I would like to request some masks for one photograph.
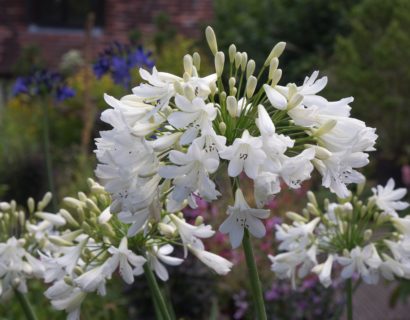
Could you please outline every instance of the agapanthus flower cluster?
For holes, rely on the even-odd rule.
[[[110,74],[114,82],[128,88],[131,81],[131,72],[137,67],[143,67],[151,70],[154,65],[154,62],[151,58],[152,53],[149,51],[146,52],[142,46],[132,47],[132,46],[115,42],[98,55],[99,56],[93,67],[94,74],[99,78],[106,74]]]
[[[27,202],[28,212],[18,207],[16,201],[6,202],[0,202],[0,300],[6,299],[12,295],[14,290],[23,293],[27,293],[27,280],[34,278],[41,278],[44,272],[44,268],[41,262],[38,258],[38,248],[48,248],[48,242],[43,240],[43,234],[64,222],[62,219],[44,211],[51,199],[51,194],[47,193],[37,205],[31,197]],[[32,222],[35,217],[41,217],[42,223],[34,226]],[[27,214],[33,218],[28,219]]]
[[[44,69],[34,69],[29,75],[25,76],[18,77],[13,87],[12,92],[14,96],[24,94],[31,96],[39,96],[52,95],[54,99],[60,102],[72,97],[75,95],[75,91],[70,87],[67,84],[63,77],[60,73],[51,71]]]
[[[233,248],[240,245],[246,228],[254,237],[263,237],[266,231],[262,220],[269,216],[270,211],[262,208],[281,190],[281,184],[293,189],[300,188],[303,181],[309,180],[315,167],[322,176],[322,184],[341,197],[348,196],[347,184],[363,182],[364,176],[355,170],[368,164],[368,152],[373,150],[376,138],[375,130],[366,126],[364,122],[350,117],[351,97],[331,102],[318,94],[327,84],[327,77],[319,77],[316,71],[300,85],[293,84],[279,85],[282,73],[278,60],[286,45],[282,42],[275,45],[258,74],[254,76],[256,64],[245,52],[239,52],[234,45],[230,45],[228,56],[218,49],[214,31],[208,27],[205,33],[215,60],[215,74],[200,75],[201,58],[198,52],[183,57],[184,74],[179,76],[160,71],[154,67],[151,72],[141,68],[139,73],[144,82],[134,88],[131,94],[118,99],[105,94],[105,100],[112,108],[102,113],[102,120],[112,126],[112,130],[103,132],[97,142],[97,157],[100,163],[95,172],[113,200],[110,210],[123,222],[131,225],[128,233],[130,237],[147,233],[151,225],[166,217],[170,219],[187,206],[195,209],[197,197],[212,202],[231,192],[218,189],[215,177],[229,175],[236,201],[228,209],[228,217],[219,230],[229,235]],[[243,195],[240,177],[243,172],[254,182],[253,191],[257,208],[252,208]],[[265,71],[267,83],[260,82]]]
[[[290,278],[294,287],[298,278],[302,278],[311,273],[317,274],[320,281],[326,287],[331,285],[335,278],[340,278],[345,280],[358,277],[368,284],[377,284],[380,278],[391,280],[398,278],[410,279],[410,215],[403,218],[398,217],[397,211],[405,209],[410,205],[402,200],[407,190],[403,188],[394,189],[394,182],[391,178],[385,187],[379,185],[373,189],[373,195],[364,200],[359,199],[364,185],[359,186],[356,194],[351,193],[348,197],[337,202],[331,202],[326,199],[323,206],[319,206],[313,193],[309,192],[309,202],[301,215],[290,211],[287,216],[294,221],[291,225],[284,223],[276,227],[276,238],[280,241],[279,250],[284,251],[274,256],[270,256],[272,263],[272,269],[279,278]],[[335,275],[340,270],[340,275]]]

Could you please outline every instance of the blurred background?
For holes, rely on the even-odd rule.
[[[211,25],[216,32],[220,49],[226,51],[231,43],[235,43],[239,51],[245,51],[261,66],[275,43],[286,40],[287,48],[280,61],[284,76],[280,83],[293,82],[300,84],[314,69],[329,77],[329,84],[324,95],[331,100],[353,95],[352,114],[376,129],[379,136],[376,152],[371,154],[371,163],[364,172],[372,184],[385,183],[392,176],[400,187],[410,187],[410,109],[407,104],[410,99],[410,1],[406,0],[220,0],[81,0],[2,0],[0,12],[0,199],[6,201],[14,199],[23,204],[30,195],[39,200],[49,189],[54,190],[56,207],[61,198],[86,189],[86,177],[92,176],[95,167],[94,140],[105,127],[99,120],[100,113],[107,107],[103,100],[103,92],[119,97],[130,93],[130,89],[139,83],[137,68],[151,69],[154,65],[161,71],[182,74],[182,57],[187,53],[200,52],[202,60],[201,75],[213,72],[213,58],[207,48],[204,33],[205,26]],[[337,319],[343,316],[343,299],[338,286],[328,289],[322,288],[315,278],[306,279],[294,293],[287,283],[274,280],[265,254],[275,252],[274,227],[288,209],[294,211],[304,206],[306,190],[312,189],[327,197],[317,178],[297,192],[285,192],[270,204],[276,215],[267,224],[270,233],[259,245],[263,274],[268,310],[279,319]],[[226,278],[218,279],[193,262],[177,270],[166,288],[174,303],[176,313],[188,319],[251,319],[250,298],[240,289],[246,286],[239,266]],[[142,280],[136,287],[123,287],[114,284],[107,297],[90,299],[83,308],[83,319],[152,319],[148,297],[143,294],[145,284]],[[406,300],[410,292],[410,284],[404,281],[375,287],[361,286],[355,294],[356,319],[408,319]],[[36,299],[36,310],[41,314],[40,319],[65,317],[62,312],[53,311],[39,292],[43,291],[42,284],[34,283],[31,292]],[[207,245],[237,263],[243,259],[238,252],[231,252],[224,236],[219,235]],[[211,207],[204,203],[199,209],[185,212],[194,219],[199,213],[217,226],[219,206]],[[13,304],[6,308],[2,302],[0,306],[0,319],[18,319],[18,306]]]

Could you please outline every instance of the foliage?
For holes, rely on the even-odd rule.
[[[407,105],[410,97],[408,86],[410,82],[410,74],[408,70],[410,58],[410,37],[408,31],[410,27],[410,2],[405,0],[384,1],[380,0],[366,0],[355,7],[351,14],[351,34],[345,37],[338,37],[336,44],[333,67],[331,71],[336,84],[333,94],[338,96],[349,91],[355,98],[354,109],[353,113],[367,120],[371,126],[378,127],[379,141],[379,148],[383,153],[384,157],[404,162],[408,159],[410,146],[408,139],[410,132],[408,121],[410,110]],[[399,155],[407,154],[406,159],[398,159]]]

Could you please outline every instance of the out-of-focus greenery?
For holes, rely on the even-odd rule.
[[[410,154],[410,128],[409,124],[410,110],[408,103],[410,99],[410,32],[410,2],[406,0],[394,0],[390,1],[376,0],[366,0],[354,7],[350,16],[351,32],[346,36],[337,38],[330,80],[336,82],[332,87],[335,95],[340,96],[353,95],[355,99],[352,110],[354,115],[376,128],[379,135],[378,145],[383,157],[405,164]]]
[[[287,50],[280,60],[281,67],[284,71],[284,81],[298,81],[303,80],[302,76],[317,68],[323,59],[327,59],[333,52],[333,47],[335,36],[348,33],[348,15],[350,8],[358,1],[352,0],[311,0],[307,1],[287,0],[214,0],[215,18],[213,25],[217,34],[219,47],[225,50],[232,43],[236,44],[238,50],[247,52],[249,57],[255,60],[258,66],[262,65],[273,46],[280,41],[287,41]]]

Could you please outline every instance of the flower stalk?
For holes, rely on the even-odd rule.
[[[256,313],[256,318],[259,320],[265,320],[267,319],[262,289],[254,257],[252,245],[249,233],[246,228],[242,242],[244,252],[250,280],[252,295],[254,301],[254,305]]]
[[[156,306],[161,314],[162,315],[162,319],[167,320],[172,320],[168,310],[167,305],[154,275],[148,264],[145,264],[143,268],[148,283],[154,302],[154,306]]]
[[[24,313],[27,320],[36,320],[38,319],[31,305],[26,296],[17,290],[15,290],[15,295],[20,304],[22,308]]]

